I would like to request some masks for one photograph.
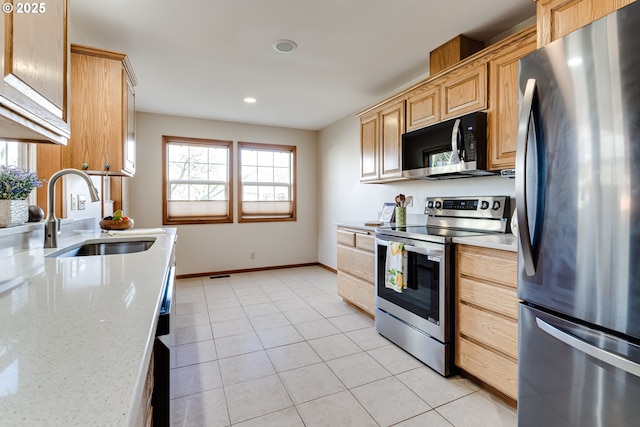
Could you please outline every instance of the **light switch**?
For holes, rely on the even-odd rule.
[[[86,196],[84,195],[78,195],[78,210],[85,210],[86,208]]]
[[[71,194],[71,198],[70,209],[73,210],[77,210],[78,208],[78,196],[75,194]]]

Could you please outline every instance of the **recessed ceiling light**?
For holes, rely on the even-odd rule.
[[[272,46],[274,50],[275,50],[282,53],[288,53],[296,49],[298,45],[294,42],[290,40],[285,39],[281,39],[273,42]]]
[[[254,103],[256,102],[256,98],[250,97],[245,97],[244,100],[245,103]]]

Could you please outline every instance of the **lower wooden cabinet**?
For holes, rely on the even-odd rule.
[[[457,245],[456,259],[456,365],[512,399],[517,399],[518,300],[516,291],[517,281],[517,253],[464,245]]]
[[[144,385],[136,419],[135,425],[139,427],[149,427],[153,425],[152,421],[153,413],[152,398],[154,387],[154,363],[155,359],[154,357],[155,353],[152,352]]]
[[[373,231],[363,229],[338,227],[337,238],[338,245],[337,250],[337,274],[338,294],[346,301],[360,308],[373,316],[375,311],[375,239]]]

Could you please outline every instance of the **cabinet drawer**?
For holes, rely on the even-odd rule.
[[[473,276],[477,278],[483,279],[510,286],[516,289],[517,283],[517,254],[513,252],[482,248],[471,246],[460,245],[458,248],[458,256],[457,262],[459,275]]]
[[[375,281],[375,258],[373,253],[356,249],[352,249],[344,246],[338,246],[338,251],[337,256],[338,260],[338,270],[372,283]]]
[[[504,287],[474,280],[468,277],[458,277],[458,299],[472,304],[510,317],[517,321],[518,315],[518,301],[516,289],[512,287]]]
[[[512,398],[517,400],[517,364],[515,361],[484,348],[463,338],[457,339],[456,361],[456,365]]]
[[[517,360],[518,342],[518,325],[516,321],[510,320],[476,308],[465,304],[458,304],[458,333],[473,339],[505,353]]]
[[[337,243],[340,244],[354,247],[355,245],[355,233],[350,231],[348,231],[338,230],[337,235]]]
[[[346,300],[361,308],[369,314],[374,315],[375,309],[375,288],[374,284],[355,277],[342,271],[338,271],[337,280],[337,293]]]
[[[374,236],[367,234],[355,234],[356,247],[367,251],[374,252],[375,248],[375,240]]]

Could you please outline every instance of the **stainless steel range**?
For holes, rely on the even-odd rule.
[[[449,376],[453,372],[454,310],[454,256],[452,238],[493,233],[504,233],[508,230],[510,210],[510,200],[508,196],[474,196],[449,198],[435,197],[426,199],[425,212],[428,216],[426,226],[396,226],[377,228],[376,233],[376,301],[375,325],[378,332],[444,376]]]

